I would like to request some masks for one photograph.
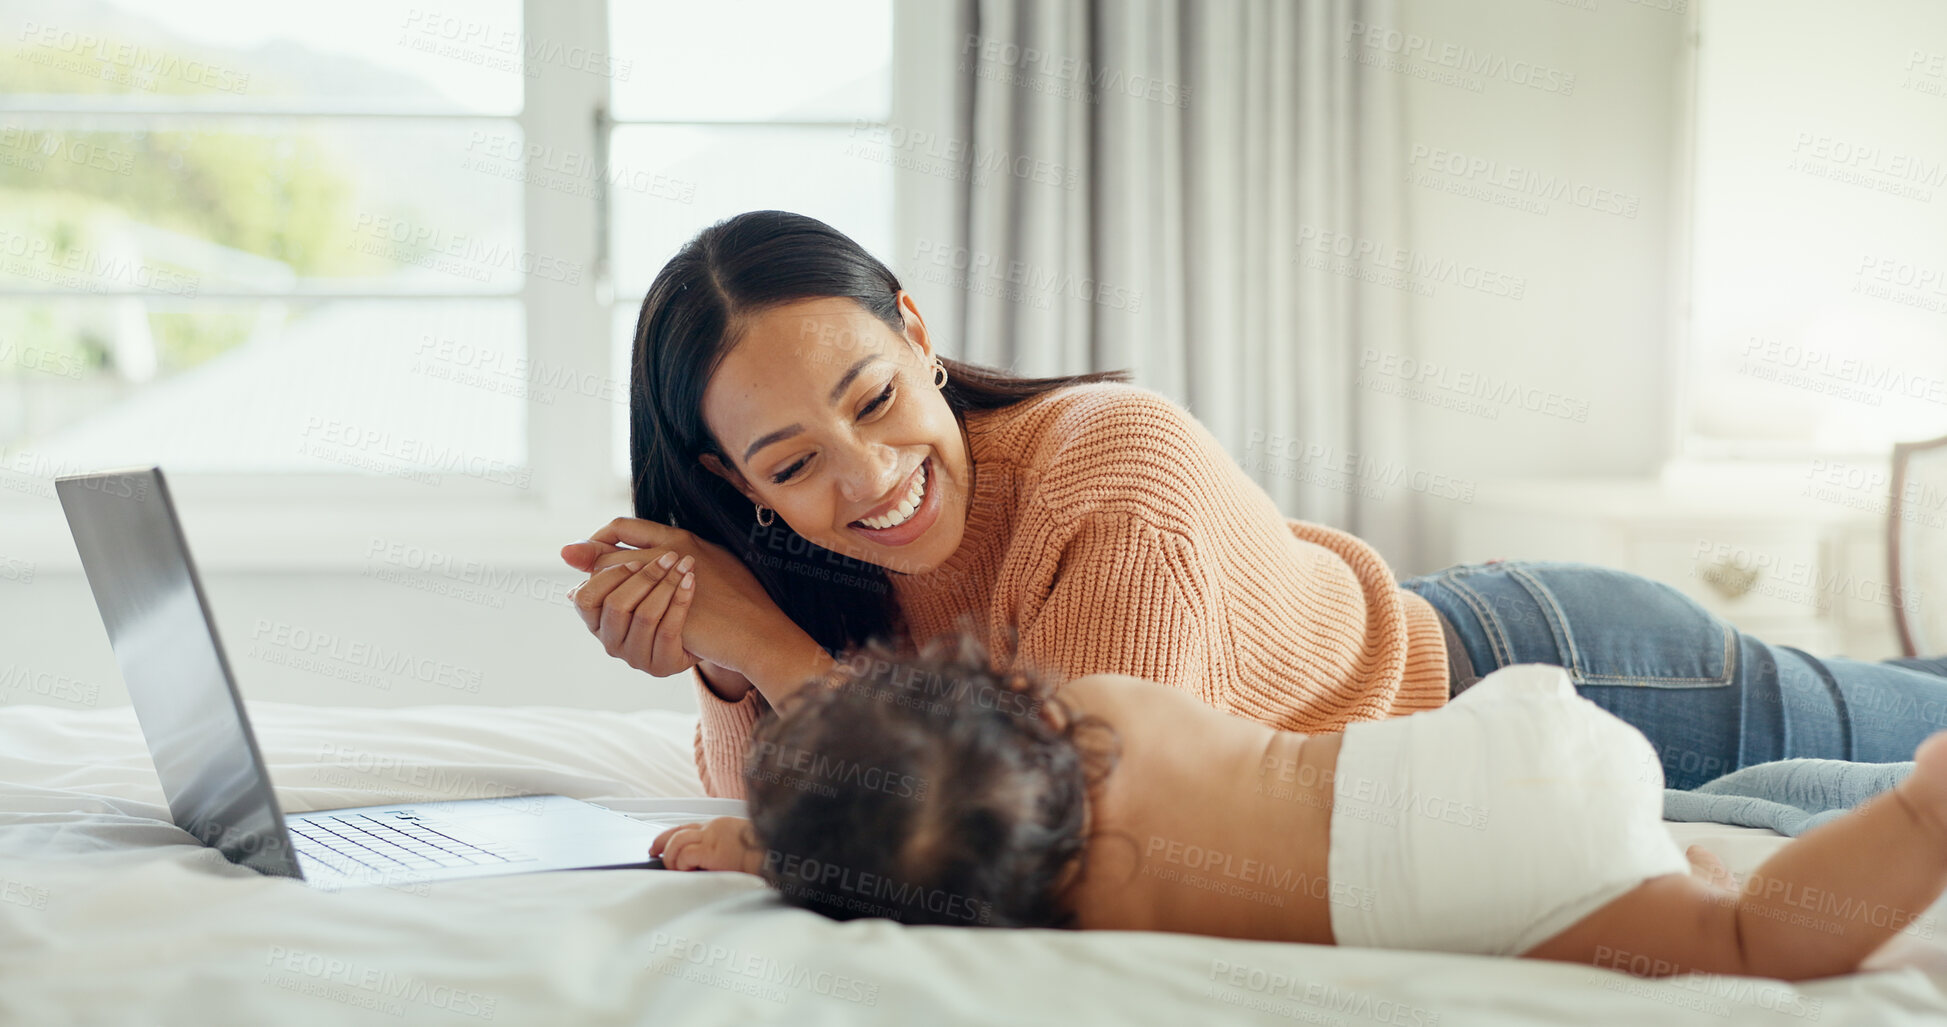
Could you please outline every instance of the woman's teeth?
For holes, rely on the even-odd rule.
[[[868,520],[861,520],[856,523],[871,529],[880,530],[896,526],[908,520],[923,498],[927,479],[926,466],[922,463],[911,490],[899,505],[882,517]]]

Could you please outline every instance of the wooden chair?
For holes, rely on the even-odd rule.
[[[1895,444],[1893,452],[1892,483],[1888,514],[1888,556],[1895,618],[1905,659],[1947,653],[1947,436],[1930,440]]]

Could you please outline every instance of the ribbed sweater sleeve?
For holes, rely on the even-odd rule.
[[[727,798],[744,798],[742,771],[752,731],[758,720],[771,707],[754,687],[737,703],[726,702],[713,692],[698,667],[691,670],[695,683],[699,716],[694,745],[700,780],[706,795]]]

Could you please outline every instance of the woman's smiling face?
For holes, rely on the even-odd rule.
[[[706,454],[701,461],[754,502],[770,508],[798,534],[827,549],[901,573],[922,573],[934,569],[957,549],[964,533],[972,468],[959,422],[935,384],[931,343],[909,293],[898,295],[907,328],[897,332],[849,298],[816,298],[781,304],[752,316],[704,390],[703,418],[731,464]]]

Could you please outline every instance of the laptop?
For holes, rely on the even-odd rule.
[[[716,799],[630,800],[657,816],[643,821],[601,806],[555,794],[407,803],[286,813],[276,799],[160,467],[147,467],[57,477],[56,488],[175,823],[234,862],[264,874],[295,878],[320,889],[403,884],[554,870],[658,867],[647,855],[651,840],[668,827],[717,815],[742,815],[741,801]]]

